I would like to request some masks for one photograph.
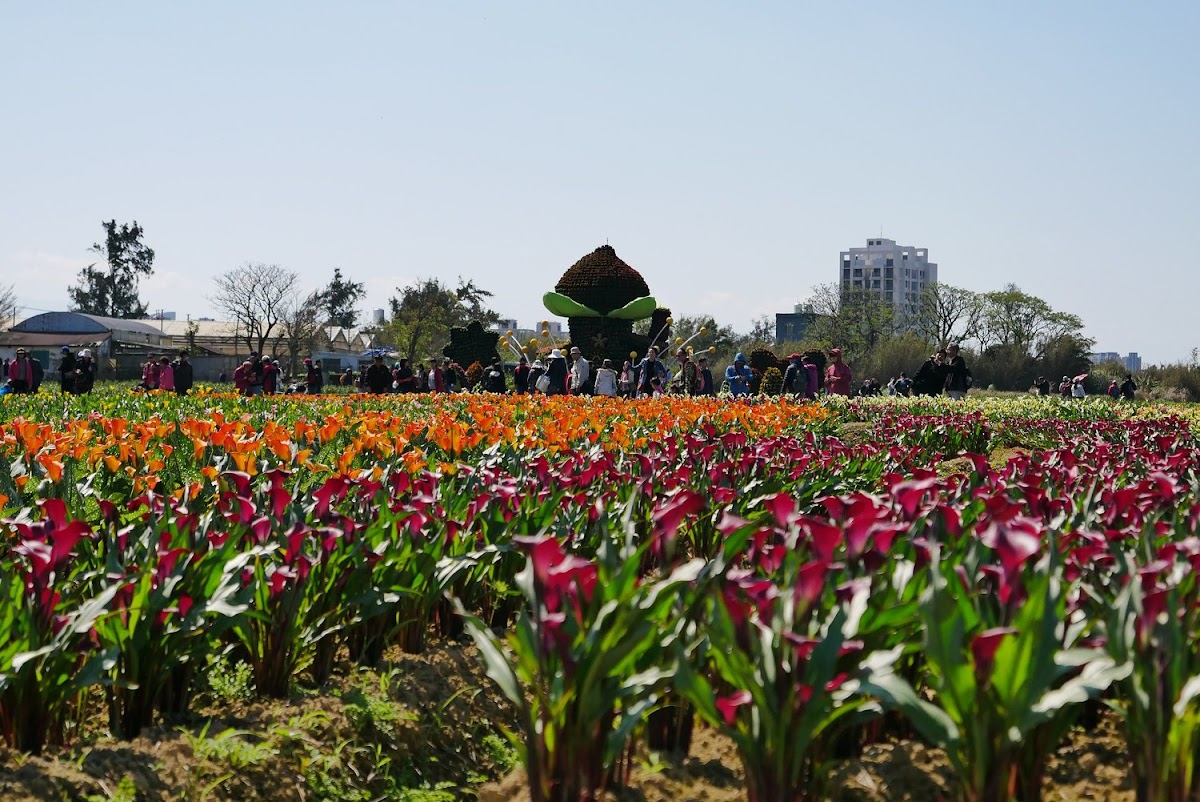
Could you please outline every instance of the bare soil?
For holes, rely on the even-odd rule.
[[[287,701],[222,702],[205,699],[187,721],[157,726],[130,743],[101,736],[103,720],[89,721],[90,732],[74,747],[34,758],[0,751],[0,801],[59,800],[268,800],[272,802],[396,799],[437,802],[478,796],[480,802],[525,802],[529,797],[521,770],[514,770],[497,732],[516,726],[510,709],[485,676],[473,646],[441,641],[419,656],[391,652],[383,668],[366,672],[344,664],[325,688],[301,691]],[[942,752],[911,740],[869,745],[858,759],[842,761],[832,766],[830,799],[840,802],[932,802],[957,799],[954,773]],[[680,759],[642,753],[629,786],[609,795],[616,802],[730,802],[745,798],[741,767],[733,743],[711,728],[698,726],[689,755]],[[1114,716],[1105,714],[1091,731],[1075,730],[1048,767],[1045,799],[1057,802],[1133,802],[1126,751]]]

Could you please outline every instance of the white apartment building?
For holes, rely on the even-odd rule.
[[[840,287],[844,290],[862,289],[871,290],[892,303],[898,314],[915,305],[925,287],[938,281],[937,264],[929,261],[927,248],[899,245],[893,240],[882,238],[868,239],[865,248],[853,248],[841,252],[839,262]]]

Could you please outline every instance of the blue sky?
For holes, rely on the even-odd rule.
[[[150,306],[196,316],[211,314],[212,276],[247,261],[279,263],[298,272],[310,289],[327,282],[335,266],[369,287],[365,308],[385,306],[395,287],[417,277],[470,278],[495,293],[494,308],[525,323],[544,318],[540,297],[576,259],[606,241],[645,276],[655,296],[679,313],[707,313],[744,331],[753,316],[788,310],[817,284],[836,280],[838,252],[879,234],[929,250],[944,282],[984,292],[1011,282],[1084,319],[1098,350],[1137,351],[1154,361],[1184,360],[1200,338],[1192,324],[1200,283],[1191,240],[1200,220],[1200,47],[1200,3],[940,3],[476,2],[293,2],[3,3],[0,7],[0,83],[6,107],[0,134],[0,283],[16,282],[20,301],[32,309],[60,309],[103,219],[139,220],[158,255],[157,274],[142,287]]]

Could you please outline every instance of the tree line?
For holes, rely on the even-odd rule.
[[[1095,342],[1084,335],[1082,319],[1012,285],[982,293],[946,284],[929,285],[916,302],[900,308],[870,291],[827,284],[815,286],[808,300],[813,316],[803,339],[793,342],[776,342],[774,322],[764,315],[754,320],[748,332],[740,332],[708,315],[678,315],[673,319],[672,336],[676,342],[687,341],[696,352],[708,352],[711,365],[730,363],[736,353],[768,348],[779,355],[839,347],[859,379],[873,377],[885,382],[903,371],[911,373],[936,349],[955,341],[962,345],[978,387],[1025,391],[1038,375],[1052,380],[1093,370],[1093,391],[1122,372],[1120,365],[1091,366],[1088,356]],[[237,325],[238,339],[250,351],[280,350],[292,361],[318,345],[324,326],[356,327],[360,322],[358,306],[365,295],[365,284],[346,278],[337,267],[328,285],[305,293],[298,274],[277,264],[247,263],[218,275],[210,302]],[[493,293],[462,277],[453,286],[436,278],[420,278],[399,288],[389,300],[389,319],[371,329],[376,339],[413,361],[437,355],[450,340],[450,330],[476,320],[486,325],[500,318],[488,305]],[[153,274],[155,251],[144,243],[144,229],[135,221],[129,224],[103,221],[104,239],[88,249],[102,258],[83,269],[69,290],[72,310],[113,318],[145,318],[148,309],[139,296],[139,281]],[[1148,368],[1140,373],[1143,388],[1162,397],[1200,401],[1200,358],[1191,363]],[[18,306],[12,286],[0,289],[0,319],[14,314]]]

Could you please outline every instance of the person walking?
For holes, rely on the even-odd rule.
[[[551,352],[546,364],[546,374],[550,380],[550,384],[547,390],[548,395],[564,394],[568,392],[569,371],[566,359],[560,349],[554,348]]]
[[[616,397],[617,393],[617,387],[618,381],[616,372],[612,367],[612,360],[607,358],[603,360],[602,367],[596,371],[594,386],[594,394],[598,396]]]
[[[154,355],[150,355],[146,363],[144,363],[142,373],[142,388],[145,390],[153,390],[158,388],[159,372],[158,363]]]
[[[674,379],[675,391],[684,396],[700,395],[701,383],[698,366],[692,359],[689,351],[684,347],[680,347],[676,353],[676,358],[679,363],[679,369]]]
[[[89,349],[84,349],[79,352],[76,363],[75,376],[75,392],[79,394],[89,394],[94,386],[96,374],[96,367]]]
[[[541,359],[535,359],[530,368],[528,379],[528,393],[531,394],[544,392],[539,385],[539,379],[543,377],[545,373],[545,365]]]
[[[570,350],[569,388],[572,395],[584,394],[585,389],[588,385],[590,376],[590,366],[578,347],[573,346]]]
[[[498,355],[492,359],[490,367],[484,371],[483,380],[483,389],[487,392],[501,394],[507,393],[507,384],[502,362]]]
[[[658,358],[658,348],[651,346],[645,356],[636,367],[636,391],[637,397],[652,397],[656,395],[661,395],[668,379],[668,372],[665,366]]]
[[[305,358],[304,363],[306,371],[305,384],[307,394],[321,394],[323,391],[323,385],[324,381],[320,365],[311,358]]]
[[[1050,382],[1042,376],[1038,376],[1035,381],[1033,386],[1039,396],[1049,396],[1050,392]]]
[[[59,366],[60,382],[61,391],[65,394],[73,394],[75,391],[76,379],[77,377],[75,373],[77,361],[75,356],[71,351],[69,346],[64,345],[61,349],[61,357]]]
[[[187,350],[181,350],[177,359],[173,366],[175,391],[179,395],[187,395],[193,386],[194,375],[193,366],[189,360],[189,354]]]
[[[794,353],[789,356],[789,363],[785,371],[783,379],[783,386],[784,392],[792,395],[798,399],[807,397],[809,386],[809,375],[802,362],[802,354]]]
[[[269,359],[263,359],[262,372],[262,386],[264,395],[273,395],[278,391],[279,381],[279,377],[281,372],[278,359]],[[178,385],[178,376],[176,382]]]
[[[619,375],[618,384],[619,395],[624,398],[632,397],[635,393],[636,389],[636,371],[631,360],[625,360]]]
[[[844,362],[840,348],[834,348],[829,351],[830,360],[825,370],[825,387],[828,395],[851,396],[852,371]]]
[[[18,348],[15,353],[15,357],[8,365],[7,375],[14,393],[32,393],[34,386],[34,372],[32,362],[24,348]]]
[[[947,371],[945,360],[946,352],[940,349],[929,357],[920,367],[914,375],[912,383],[912,392],[918,396],[933,396],[941,394],[946,383]]]
[[[958,400],[964,399],[973,383],[972,375],[961,354],[959,345],[954,343],[947,346],[946,352],[948,357],[948,374],[946,382],[946,388],[951,399]]]
[[[1136,394],[1138,387],[1134,381],[1132,375],[1128,374],[1120,387],[1121,396],[1125,400],[1135,400]]]
[[[384,363],[382,355],[377,354],[372,357],[372,363],[367,367],[364,377],[367,390],[373,394],[383,394],[388,392],[393,381],[391,372]]]
[[[716,395],[714,379],[706,356],[701,356],[698,361],[700,384],[700,389],[698,395],[712,397]]]
[[[165,392],[174,393],[175,389],[174,370],[169,357],[165,355],[159,359],[159,374],[158,389]]]
[[[518,362],[513,371],[514,391],[519,395],[527,394],[530,390],[530,374],[531,370],[526,356],[522,354]]]

